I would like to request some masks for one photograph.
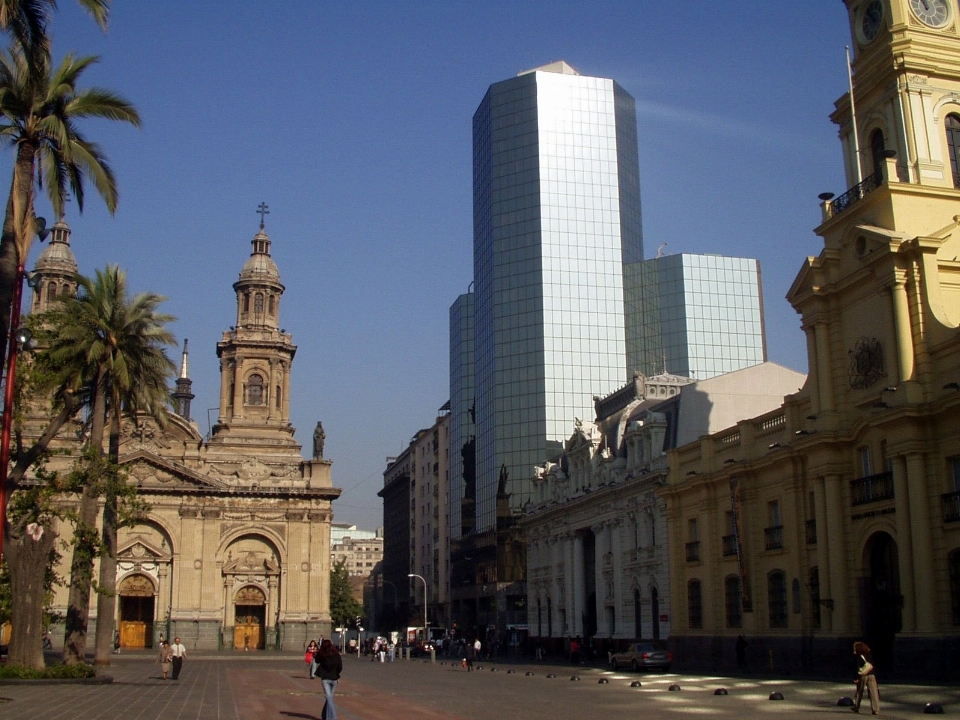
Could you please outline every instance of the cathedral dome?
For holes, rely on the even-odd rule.
[[[240,280],[279,280],[279,269],[269,254],[271,241],[262,228],[252,240],[253,252],[244,264],[240,273]]]
[[[35,265],[35,271],[39,273],[65,273],[76,274],[78,270],[78,265],[69,243],[70,229],[62,218],[51,228],[50,242],[39,255]]]

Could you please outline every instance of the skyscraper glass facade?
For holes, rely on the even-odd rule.
[[[450,341],[450,462],[449,503],[450,535],[454,540],[464,533],[464,525],[461,521],[461,510],[464,506],[463,498],[468,495],[467,512],[468,516],[472,507],[469,495],[475,495],[475,478],[470,476],[474,473],[475,453],[475,427],[472,415],[474,399],[474,294],[462,294],[451,307],[449,315]],[[466,489],[464,482],[464,473],[474,486]],[[472,528],[472,518],[467,517],[466,531]]]
[[[560,449],[575,417],[593,418],[593,396],[608,393],[624,383],[628,369],[625,341],[623,265],[642,259],[642,243],[635,107],[633,98],[611,80],[577,75],[562,62],[549,71],[537,70],[491,86],[474,116],[474,234],[477,461],[477,531],[483,531],[495,525],[497,484],[505,469],[511,508],[520,508],[530,497],[529,479],[533,466]]]
[[[676,254],[643,261],[626,269],[627,285],[636,289],[641,300],[641,312],[628,318],[628,322],[637,327],[627,334],[637,338],[640,361],[636,368],[649,375],[665,372],[697,379],[704,379],[764,362],[766,353],[760,268],[757,260],[709,255]]]

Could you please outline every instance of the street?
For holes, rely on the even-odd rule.
[[[846,716],[851,709],[837,706],[838,697],[853,695],[853,684],[797,680],[637,673],[546,663],[479,663],[480,669],[468,674],[456,661],[440,657],[435,664],[418,660],[383,664],[347,655],[336,696],[339,717],[345,720],[459,720],[506,720],[512,718],[566,718],[683,717],[694,715],[735,718],[761,713],[789,718],[813,714]],[[255,720],[293,718],[320,720],[324,697],[320,681],[308,679],[302,659],[268,654],[226,654],[187,658],[180,681],[162,681],[152,654],[118,655],[107,672],[115,678],[113,684],[95,685],[63,684],[0,684],[0,717],[4,720],[120,720]],[[948,716],[960,712],[960,688],[939,686],[884,685],[881,678],[881,715],[890,719],[920,716],[927,701],[940,703]],[[769,700],[772,692],[782,692],[784,701]],[[729,691],[727,696],[713,694],[721,686]],[[866,699],[860,713],[870,713]],[[631,687],[632,681],[640,681],[640,688]],[[676,683],[680,691],[668,690]]]

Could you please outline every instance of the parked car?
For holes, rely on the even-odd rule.
[[[411,654],[413,657],[417,657],[430,654],[431,649],[436,650],[436,643],[431,640],[423,641],[425,640],[420,640],[411,646]]]
[[[658,669],[664,671],[669,670],[673,659],[672,653],[650,642],[632,643],[626,651],[612,654],[610,661],[611,669],[616,670],[622,667],[628,667],[634,670],[643,670]]]

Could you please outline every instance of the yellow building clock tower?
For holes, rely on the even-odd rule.
[[[672,452],[666,497],[671,538],[680,537],[689,522],[725,530],[699,542],[706,566],[686,562],[672,548],[671,591],[673,598],[721,598],[721,605],[676,609],[671,631],[680,657],[722,649],[722,657],[732,657],[736,635],[751,637],[751,647],[783,670],[842,669],[852,640],[866,640],[881,671],[901,677],[957,677],[960,672],[960,17],[957,0],[845,0],[851,36],[851,91],[837,100],[831,118],[839,129],[846,186],[820,195],[822,252],[805,260],[786,297],[800,315],[809,353],[807,382],[776,411]]]

